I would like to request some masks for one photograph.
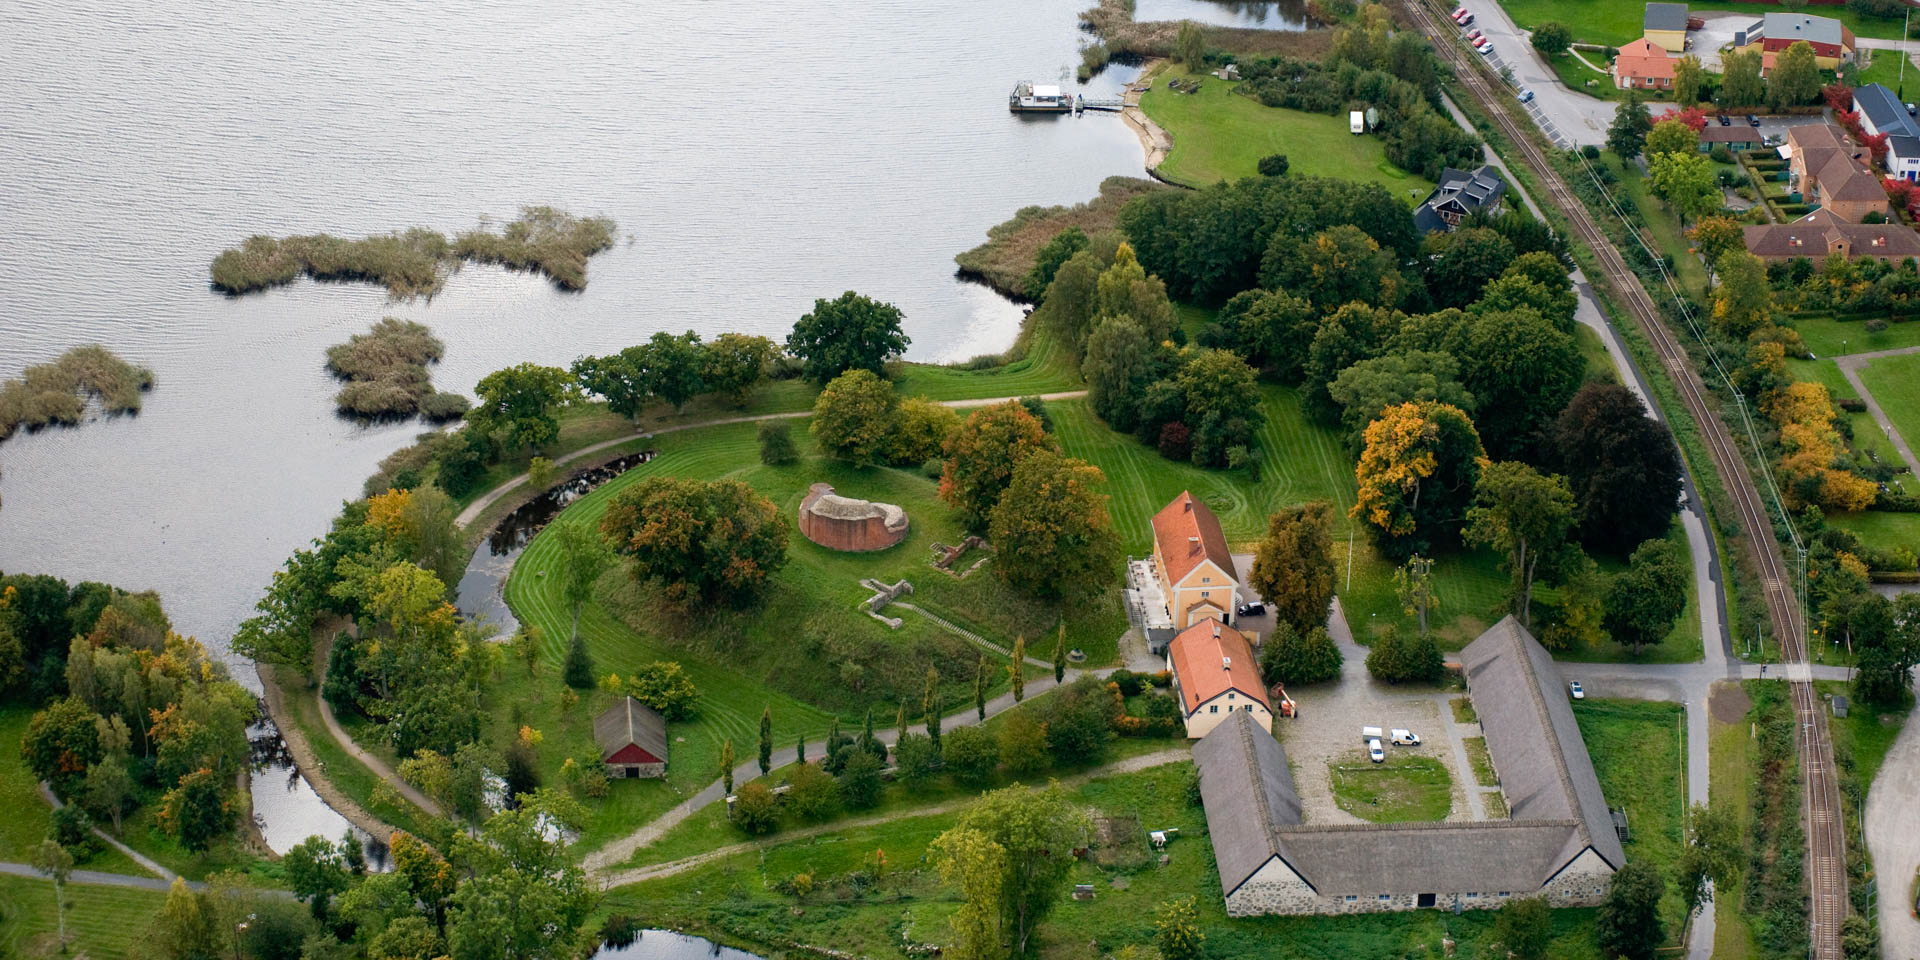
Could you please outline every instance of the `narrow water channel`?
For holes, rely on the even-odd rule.
[[[619,946],[604,945],[592,955],[593,960],[764,960],[760,956],[695,936],[668,930],[648,929],[639,931],[631,943]]]

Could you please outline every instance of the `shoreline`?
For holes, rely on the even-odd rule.
[[[1140,76],[1124,95],[1125,108],[1121,114],[1122,119],[1136,134],[1142,146],[1147,174],[1154,179],[1175,186],[1185,186],[1168,179],[1159,173],[1158,167],[1165,162],[1173,147],[1172,137],[1148,116],[1140,105],[1142,94],[1132,88],[1143,83],[1150,86],[1170,61],[1165,58],[1151,58],[1143,63]]]
[[[272,664],[255,662],[261,676],[263,696],[269,716],[273,721],[297,768],[324,803],[354,826],[385,843],[389,843],[393,834],[401,830],[374,816],[333,784],[306,738],[305,732],[294,722],[283,700],[287,693],[281,685],[278,668]]]

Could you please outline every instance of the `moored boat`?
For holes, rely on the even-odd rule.
[[[1069,112],[1072,108],[1072,96],[1063,92],[1059,85],[1037,85],[1029,81],[1022,81],[1015,86],[1009,97],[1009,108],[1011,112],[1060,113]]]

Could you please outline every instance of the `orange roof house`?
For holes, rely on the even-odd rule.
[[[1185,490],[1152,518],[1155,570],[1162,598],[1176,630],[1202,620],[1230,622],[1237,604],[1237,573],[1224,533],[1213,511]]]
[[[1618,88],[1671,90],[1674,79],[1674,61],[1664,49],[1643,37],[1621,47],[1611,69]]]
[[[1249,712],[1263,730],[1271,727],[1272,714],[1250,642],[1238,630],[1222,622],[1197,622],[1175,637],[1168,649],[1168,662],[1174,693],[1180,704],[1189,738],[1203,737],[1233,712]]]

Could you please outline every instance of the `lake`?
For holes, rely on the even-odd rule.
[[[815,299],[854,289],[902,307],[914,359],[940,361],[1006,348],[1022,311],[985,288],[954,280],[952,258],[1023,204],[1085,201],[1108,174],[1143,174],[1141,147],[1116,116],[1012,117],[1003,98],[1016,80],[1069,81],[1077,61],[1079,0],[879,0],[851,5],[779,0],[743,8],[687,3],[346,2],[322,5],[17,0],[1,6],[0,135],[0,376],[96,341],[158,375],[142,414],[13,438],[0,447],[0,567],[159,590],[177,627],[220,651],[288,553],[317,535],[379,461],[424,428],[414,423],[362,426],[335,416],[322,351],[388,314],[426,322],[448,346],[435,386],[466,393],[485,372],[526,359],[551,365],[637,343],[656,330],[743,331],[780,338]],[[569,295],[532,276],[469,266],[432,301],[392,303],[373,285],[310,283],[234,299],[208,290],[210,257],[253,233],[330,232],[350,237],[419,225],[451,232],[512,215],[524,203],[616,218],[621,241],[591,262],[588,290]],[[1131,70],[1097,77],[1092,92],[1110,96]]]

